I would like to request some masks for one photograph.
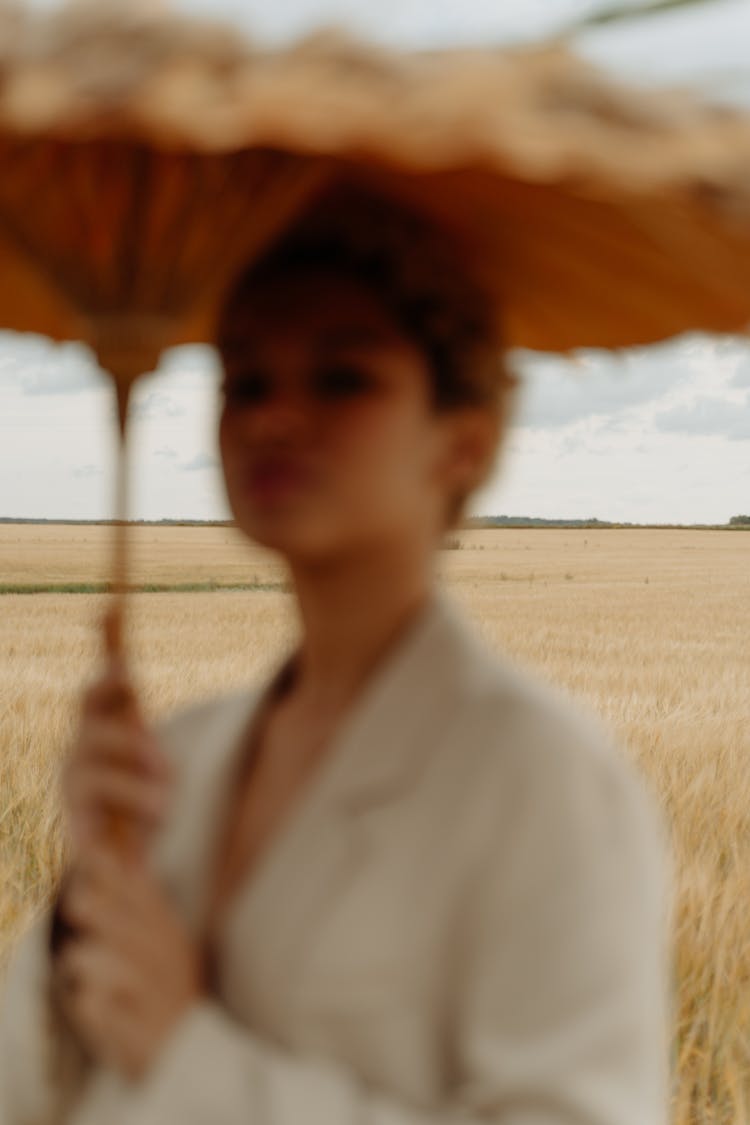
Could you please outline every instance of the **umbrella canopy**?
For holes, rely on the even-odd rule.
[[[329,31],[281,51],[258,50],[227,29],[160,13],[150,16],[97,5],[40,17],[0,7],[0,326],[86,340],[122,381],[151,366],[162,346],[211,339],[219,298],[237,269],[268,243],[330,180],[359,180],[424,208],[464,239],[500,309],[504,344],[551,351],[644,344],[687,330],[744,331],[750,321],[750,123],[736,111],[699,105],[684,92],[644,92],[614,84],[559,45],[513,51],[476,49],[401,54],[366,46]]]

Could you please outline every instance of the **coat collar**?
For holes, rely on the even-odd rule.
[[[450,710],[464,674],[470,639],[456,611],[443,594],[435,593],[386,655],[343,721],[331,748],[331,772],[328,799],[345,811],[360,814],[364,808],[376,805],[401,792],[416,780],[420,765],[432,746],[427,731],[439,732],[444,717]]]
[[[433,592],[377,665],[342,720],[327,751],[252,868],[246,886],[237,894],[237,908],[250,913],[257,928],[275,923],[278,942],[279,886],[298,887],[296,923],[301,923],[307,889],[311,889],[310,911],[314,913],[315,889],[322,878],[355,866],[363,854],[368,822],[377,823],[378,809],[411,788],[453,713],[466,683],[476,676],[477,661],[487,660],[460,610],[441,589]],[[250,728],[266,698],[289,664],[287,657],[262,690],[217,701],[208,739],[212,746],[200,747],[195,775],[174,815],[164,854],[166,876],[186,911],[187,918],[200,928],[226,802]]]
[[[310,784],[322,790],[327,802],[357,813],[401,790],[417,769],[424,741],[419,736],[448,710],[483,655],[475,637],[456,604],[440,589],[433,591],[416,615],[410,620],[375,667],[342,720],[319,769],[320,782],[315,774]],[[229,752],[220,755],[219,769],[233,769],[240,746],[238,736],[246,732],[260,711],[265,700],[287,673],[292,657],[287,657],[277,668],[263,689],[237,700],[228,713]]]
[[[437,593],[423,607],[374,670],[343,721],[325,755],[257,860],[230,906],[223,925],[220,994],[239,1017],[249,1010],[268,1033],[283,1034],[285,1004],[302,995],[309,973],[311,952],[331,910],[366,873],[369,864],[382,852],[383,834],[391,833],[390,807],[412,790],[489,662],[462,616],[443,593]]]

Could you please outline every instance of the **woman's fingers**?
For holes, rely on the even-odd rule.
[[[127,713],[132,717],[139,716],[137,698],[131,681],[124,667],[119,662],[110,662],[104,671],[83,693],[83,714],[91,716],[104,716]]]
[[[135,991],[139,982],[137,970],[114,948],[96,939],[80,938],[66,944],[58,960],[58,971],[66,985],[74,992],[85,982],[88,990],[95,990],[102,994],[108,994],[113,997],[126,997]]]
[[[167,779],[171,772],[168,760],[161,750],[156,739],[145,729],[135,728],[114,718],[92,718],[82,724],[77,744],[70,768],[89,763],[96,763],[121,766],[156,778]]]
[[[74,1027],[97,1057],[133,1075],[151,1063],[176,1023],[203,992],[201,957],[183,922],[155,875],[144,863],[126,860],[113,849],[102,846],[83,855],[67,881],[62,907],[78,935],[65,945],[58,964],[64,1006]]]
[[[61,998],[68,1019],[84,1044],[94,1057],[134,1079],[142,1073],[161,1043],[163,1020],[154,1020],[149,1009],[149,998],[159,994],[158,988],[115,950],[98,939],[81,939],[68,945],[58,961],[57,970],[62,988]]]
[[[84,716],[79,728],[78,737],[65,766],[62,778],[70,836],[76,850],[86,849],[111,828],[113,814],[133,827],[127,834],[143,843],[154,828],[160,824],[167,809],[172,779],[172,770],[155,737],[147,728],[136,725],[121,716],[90,716]]]
[[[113,814],[124,819],[132,827],[127,831],[135,847],[137,839],[142,845],[162,820],[167,808],[171,791],[171,770],[159,749],[151,744],[145,734],[134,733],[111,719],[106,723],[91,723],[82,732],[78,745],[68,761],[63,777],[68,829],[75,849],[78,853],[94,845],[111,828]]]
[[[103,674],[84,693],[78,732],[64,769],[63,780],[71,839],[79,852],[102,838],[122,838],[123,846],[139,854],[152,831],[161,821],[166,809],[172,773],[169,762],[143,718],[138,699],[118,647],[110,643],[111,638],[107,641],[108,663]],[[103,623],[106,636],[118,626],[116,609],[111,609]]]
[[[161,885],[143,864],[126,862],[109,849],[99,847],[82,857],[70,878],[60,905],[62,916],[73,929],[89,940],[99,942],[151,980],[166,986],[185,952],[185,937],[179,920]]]
[[[75,876],[70,885],[70,893],[80,901],[85,901],[84,910],[103,910],[113,915],[120,914],[125,918],[131,919],[135,925],[140,926],[160,912],[166,901],[163,889],[146,865],[126,860],[110,847],[102,846],[80,858]]]
[[[133,1022],[132,1013],[138,1014],[137,996],[141,985],[137,970],[111,948],[94,939],[79,939],[67,944],[59,958],[56,969],[62,988],[62,1000],[66,1015],[90,1052],[106,1063],[125,1069],[130,1065],[129,1052],[125,1052],[121,1045],[122,1033],[118,1024],[124,1019],[128,1025]]]
[[[103,762],[86,766],[82,764],[70,778],[67,788],[69,811],[74,819],[79,812],[87,816],[93,811],[114,811],[148,824],[159,823],[166,811],[169,795],[169,788],[164,779]]]
[[[61,912],[66,921],[79,933],[90,935],[123,958],[129,964],[144,965],[157,969],[160,963],[159,951],[154,944],[154,936],[143,923],[142,911],[133,908],[128,896],[122,894],[122,874],[110,876],[110,882],[90,878],[85,871],[72,880],[61,903]],[[133,877],[133,873],[129,871],[124,881]]]

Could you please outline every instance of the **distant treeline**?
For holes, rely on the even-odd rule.
[[[750,530],[750,516],[734,516],[725,524],[642,523],[606,521],[593,517],[585,519],[549,519],[538,517],[512,516],[470,517],[461,525],[465,528],[501,528],[505,527],[522,528],[542,527],[555,528],[608,529],[626,528],[631,529],[647,528],[692,530],[699,529],[743,529]]]
[[[583,519],[568,519],[502,515],[494,516],[471,517],[461,522],[462,529],[525,528],[637,529],[642,528],[677,529],[737,530],[741,529],[750,530],[750,515],[733,516],[726,524],[689,524],[667,523],[652,524],[606,521],[594,517]],[[0,517],[0,524],[30,525],[101,526],[116,526],[120,521],[112,520],[44,519]],[[215,527],[230,528],[235,526],[234,521],[161,519],[157,520],[138,520],[128,521],[128,526],[163,527]]]

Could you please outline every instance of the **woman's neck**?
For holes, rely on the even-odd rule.
[[[295,669],[293,693],[299,706],[335,713],[346,707],[385,652],[434,595],[434,581],[431,552],[400,551],[369,553],[355,559],[348,559],[335,566],[293,566],[292,571],[302,623],[303,637]]]

